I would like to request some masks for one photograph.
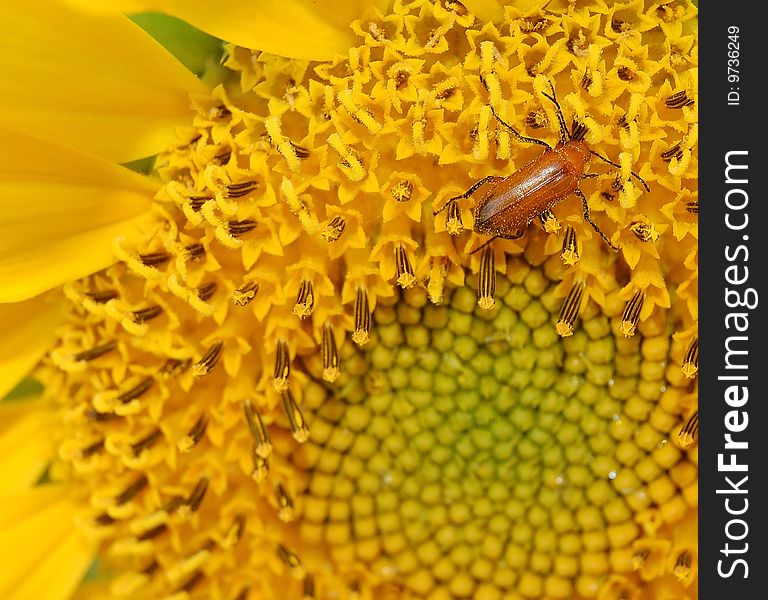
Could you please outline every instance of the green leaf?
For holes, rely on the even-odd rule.
[[[172,53],[180,62],[200,77],[209,65],[209,61],[216,65],[223,54],[223,46],[221,40],[209,35],[181,20],[161,13],[151,12],[130,15],[131,19]]]

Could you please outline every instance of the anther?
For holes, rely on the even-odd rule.
[[[122,416],[112,412],[100,412],[93,408],[90,408],[85,411],[84,416],[89,420],[95,422],[107,422],[115,420],[122,418]]]
[[[204,435],[207,427],[208,421],[207,415],[201,415],[186,435],[179,440],[177,445],[181,453],[185,453],[190,451],[194,446],[200,442]]]
[[[217,363],[221,355],[223,348],[223,342],[218,342],[211,346],[200,360],[193,365],[192,372],[195,377],[200,377],[209,374]]]
[[[637,238],[646,243],[652,242],[656,242],[660,236],[654,225],[652,224],[641,222],[635,222],[630,225],[629,229],[634,233]]]
[[[325,227],[321,233],[321,236],[328,242],[333,242],[339,239],[345,229],[346,223],[345,218],[336,215]]]
[[[339,373],[339,357],[336,343],[331,324],[327,323],[323,326],[321,349],[323,364],[323,380],[330,382],[334,382]]]
[[[684,449],[690,447],[697,440],[698,434],[698,410],[695,410],[687,420],[678,434],[678,439],[680,446]]]
[[[117,505],[122,505],[128,502],[144,489],[149,483],[146,475],[142,474],[122,492],[114,498],[114,503]]]
[[[245,219],[243,220],[235,220],[227,222],[227,231],[229,235],[235,238],[239,237],[249,232],[255,228],[257,224],[255,220]]]
[[[118,293],[114,290],[100,290],[98,291],[94,291],[86,292],[85,295],[95,302],[101,304],[108,302],[110,300],[118,297]]]
[[[108,513],[105,512],[98,515],[94,519],[94,524],[101,526],[106,526],[111,525],[115,523],[116,519],[110,516]]]
[[[316,596],[315,591],[315,587],[314,578],[311,574],[307,574],[304,579],[303,586],[303,590],[302,600],[313,600]]]
[[[411,198],[414,186],[410,181],[403,180],[400,181],[391,188],[390,192],[393,199],[398,202],[408,202]]]
[[[306,441],[309,437],[309,430],[304,419],[303,415],[298,406],[293,395],[289,389],[284,389],[282,393],[282,399],[285,411],[289,421],[293,437],[297,442],[302,443]]]
[[[186,505],[191,512],[196,512],[200,506],[203,500],[208,487],[208,477],[202,477],[198,482],[193,490],[185,502]]]
[[[495,304],[496,274],[494,255],[490,246],[486,246],[482,251],[480,261],[480,266],[478,275],[477,302],[481,309],[489,310],[493,308]]]
[[[147,541],[153,539],[157,537],[163,533],[168,530],[167,524],[162,523],[151,528],[145,531],[141,534],[137,536],[137,540],[142,541]]]
[[[644,302],[645,298],[645,293],[640,290],[636,290],[632,297],[627,303],[623,312],[621,321],[619,325],[619,332],[626,337],[630,337],[635,334]]]
[[[265,481],[269,473],[269,465],[268,460],[257,454],[254,446],[252,454],[253,464],[251,475],[255,482],[260,484]]]
[[[246,283],[234,291],[231,297],[232,303],[238,306],[245,306],[251,302],[255,297],[260,287],[258,283],[252,281],[247,283]]]
[[[156,560],[152,560],[148,565],[141,570],[142,573],[148,576],[153,575],[159,568],[159,564]]]
[[[169,358],[157,372],[164,377],[174,377],[179,375],[185,371],[191,363],[191,359],[181,359]]]
[[[185,249],[186,253],[189,260],[196,260],[200,258],[205,254],[206,250],[204,245],[200,243],[196,243],[186,246]]]
[[[254,410],[253,403],[249,400],[243,401],[243,407],[247,423],[252,437],[254,441],[253,449],[256,454],[265,460],[272,453],[272,444],[267,430],[263,423],[260,414]]]
[[[138,457],[141,453],[143,451],[150,448],[162,438],[162,433],[160,429],[156,428],[147,435],[131,445],[131,449],[133,453],[134,457]]]
[[[100,357],[105,354],[113,350],[117,347],[117,341],[112,340],[103,344],[99,345],[87,350],[76,353],[73,357],[73,361],[90,361]]]
[[[245,587],[241,588],[237,595],[233,597],[233,600],[247,600],[250,590],[248,586],[243,586]]]
[[[189,592],[201,582],[204,576],[203,572],[201,570],[197,570],[187,579],[185,583],[176,590],[177,593],[184,592]]]
[[[570,224],[566,229],[561,252],[561,258],[566,265],[571,266],[575,265],[579,261],[580,257],[578,249],[577,238],[575,230]]]
[[[354,309],[354,330],[352,336],[353,341],[361,346],[367,343],[370,339],[371,314],[369,307],[367,291],[361,287],[357,291]]]
[[[303,319],[311,315],[315,301],[312,281],[308,280],[301,280],[297,297],[296,302],[293,308],[293,313],[297,315],[299,318]]]
[[[687,94],[687,92],[683,90],[676,93],[669,97],[665,100],[665,104],[668,108],[677,109],[682,109],[683,107],[690,106],[694,104],[694,100],[690,98]]]
[[[275,391],[280,392],[287,389],[291,366],[289,348],[287,342],[283,340],[278,340],[276,347],[276,353],[272,384]]]
[[[682,362],[681,368],[685,377],[691,379],[695,376],[698,370],[698,336],[692,340],[689,346]]]
[[[699,210],[699,205],[698,201],[692,201],[694,202],[690,202],[686,203],[686,211],[693,214],[698,214]]]
[[[667,150],[661,153],[660,155],[663,161],[670,162],[673,157],[679,160],[683,158],[683,152],[681,148],[681,142],[677,142],[676,144],[672,146]]]
[[[282,544],[278,544],[277,549],[277,554],[280,559],[287,567],[291,576],[297,579],[304,579],[306,576],[306,570],[303,564],[297,555]]]
[[[217,287],[216,281],[205,284],[197,289],[197,294],[199,299],[204,302],[208,300],[213,296],[215,292]]]
[[[140,397],[153,386],[155,381],[153,377],[147,377],[133,387],[118,395],[117,400],[124,404]]]
[[[301,146],[289,140],[289,142],[295,153],[296,157],[302,160],[306,159],[310,156],[310,152],[308,149]]]
[[[162,265],[166,263],[170,260],[170,254],[161,252],[154,253],[140,254],[139,259],[144,266],[151,267],[156,267]]]
[[[403,289],[410,286],[416,281],[415,274],[406,250],[402,245],[395,246],[395,254],[396,272],[397,276],[396,281]]]
[[[191,196],[188,198],[190,207],[194,212],[198,212],[201,210],[204,203],[210,200],[213,200],[213,197],[209,196]]]
[[[235,199],[243,197],[254,191],[258,188],[258,181],[246,181],[234,184],[227,184],[225,187],[225,194],[228,199]]]
[[[100,451],[104,448],[104,440],[103,438],[94,442],[83,448],[79,452],[80,458],[87,458]]]
[[[643,548],[634,552],[631,558],[631,563],[634,570],[640,570],[645,564],[651,553],[650,549],[646,548]]]
[[[550,234],[555,233],[559,231],[561,227],[560,223],[551,210],[546,209],[540,213],[539,217],[541,224],[542,228],[546,233]]]
[[[681,583],[685,583],[691,577],[693,558],[691,552],[687,550],[683,550],[678,555],[672,570],[673,573]]]
[[[132,312],[132,319],[134,323],[139,324],[145,323],[153,319],[162,314],[163,310],[159,305],[154,305],[146,308],[137,310]]]
[[[292,499],[281,483],[277,483],[276,488],[276,494],[279,519],[284,522],[290,522],[296,519],[296,513]]]
[[[459,204],[455,199],[449,201],[447,208],[447,216],[445,226],[449,234],[454,235],[460,234],[464,229],[464,225]]]
[[[556,326],[557,333],[562,337],[566,337],[572,335],[574,331],[574,325],[580,311],[583,297],[584,285],[582,282],[577,282],[571,288],[567,295],[561,308]]]

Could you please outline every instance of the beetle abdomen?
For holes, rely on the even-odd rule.
[[[581,174],[559,149],[543,154],[491,188],[474,209],[474,227],[476,231],[504,237],[522,232],[536,216],[574,192]]]

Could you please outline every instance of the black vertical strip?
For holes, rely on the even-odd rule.
[[[759,352],[766,333],[764,309],[767,305],[765,234],[760,230],[765,222],[766,133],[765,118],[766,107],[764,58],[765,34],[754,4],[701,2],[700,21],[699,106],[700,274],[699,409],[700,413],[699,450],[699,598],[765,598],[765,547],[768,534],[763,517],[768,500],[764,469],[768,461],[768,437],[761,430],[766,418],[765,385],[765,353]],[[726,171],[729,163],[737,167]]]

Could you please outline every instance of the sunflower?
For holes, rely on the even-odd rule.
[[[2,374],[0,440],[3,487],[0,515],[0,594],[9,598],[541,598],[694,598],[697,578],[697,10],[691,2],[531,2],[392,0],[358,3],[222,0],[214,6],[197,2],[32,0],[1,8],[0,82],[0,301]],[[542,154],[533,139],[555,147],[565,126],[581,132],[597,154],[581,184],[590,214],[574,194],[539,214],[519,239],[491,239],[474,231],[475,181],[511,174]]]

